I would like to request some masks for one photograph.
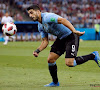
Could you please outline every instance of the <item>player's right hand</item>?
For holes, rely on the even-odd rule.
[[[85,30],[84,32],[77,31],[73,32],[75,33],[79,36],[81,36],[85,34]]]
[[[33,54],[35,57],[38,57],[39,53],[38,53],[34,51]]]

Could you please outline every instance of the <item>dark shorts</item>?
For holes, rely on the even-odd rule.
[[[64,51],[65,53],[66,51],[65,58],[75,58],[77,55],[79,44],[79,36],[75,35],[77,34],[71,33],[70,35],[65,38],[60,40],[60,39],[57,38],[53,45],[51,47],[51,51],[49,52],[53,52],[59,55],[60,57],[63,53],[64,55]]]

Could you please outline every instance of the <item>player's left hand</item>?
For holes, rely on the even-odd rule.
[[[85,31],[83,32],[77,31],[73,32],[75,33],[79,36],[80,36],[84,35]]]
[[[35,57],[38,57],[39,54],[38,53],[34,51],[33,54]]]

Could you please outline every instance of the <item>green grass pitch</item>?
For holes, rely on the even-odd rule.
[[[58,70],[58,74],[60,85],[60,87],[44,87],[44,85],[50,83],[52,80],[49,74],[47,61],[48,53],[49,55],[50,45],[54,42],[50,42],[48,47],[43,51],[40,54],[38,58],[35,58],[32,54],[35,49],[39,46],[41,42],[9,42],[7,46],[3,46],[3,42],[0,42],[0,90],[52,90],[50,89],[57,90],[100,90],[100,69],[95,62],[91,60],[81,65],[79,65],[75,67],[69,67],[65,65],[65,61],[64,57],[66,56],[62,55],[57,61]],[[100,54],[100,41],[82,41],[84,42],[80,42],[80,48],[79,46],[78,56],[81,55],[85,55],[90,53],[94,51],[98,51]],[[90,86],[90,84],[95,85],[97,85],[97,87],[94,87]]]

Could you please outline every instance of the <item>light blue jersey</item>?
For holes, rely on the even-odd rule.
[[[41,13],[42,20],[42,24],[40,23],[38,23],[38,29],[40,33],[42,38],[47,37],[49,32],[51,34],[52,34],[56,36],[58,37],[56,38],[62,39],[66,37],[72,33],[72,31],[62,24],[58,24],[58,17],[61,17],[62,19],[62,17],[56,14],[52,13]]]

